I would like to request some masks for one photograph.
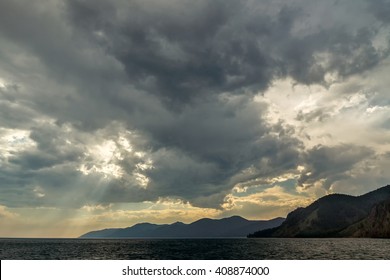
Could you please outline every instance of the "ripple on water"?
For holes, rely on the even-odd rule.
[[[163,240],[151,239],[100,240],[80,239],[0,239],[0,259],[112,259],[116,260],[125,259],[254,259],[390,259],[390,240],[386,239],[316,239],[311,239],[167,239]]]

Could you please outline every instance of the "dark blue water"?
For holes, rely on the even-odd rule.
[[[386,239],[202,239],[156,240],[152,239],[146,240],[133,239],[121,240],[56,239],[0,239],[0,259],[85,259],[124,260],[147,259],[161,259],[165,260],[180,259],[188,260],[190,259],[211,260],[235,259],[239,260],[254,259],[286,259],[290,260],[297,259],[390,259],[390,240]]]

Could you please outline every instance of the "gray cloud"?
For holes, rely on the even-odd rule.
[[[158,1],[139,2],[134,0],[127,5],[121,1],[109,4],[90,6],[88,1],[68,1],[69,14],[71,23],[82,27],[84,33],[91,41],[100,46],[122,63],[132,84],[149,92],[158,95],[166,102],[186,102],[196,96],[226,91],[242,93],[248,90],[253,93],[264,90],[275,77],[291,76],[299,82],[308,84],[325,83],[326,73],[334,72],[343,77],[358,73],[375,66],[382,58],[388,54],[388,50],[377,50],[371,42],[379,27],[373,26],[368,28],[363,25],[349,29],[342,22],[306,33],[295,31],[296,27],[303,24],[311,10],[306,11],[304,5],[283,3],[276,7],[273,3],[259,3],[251,1],[240,2],[234,1],[186,1],[174,2],[174,8]]]
[[[303,113],[302,111],[299,111],[296,118],[297,120],[306,122],[308,123],[313,121],[317,121],[321,122],[329,118],[330,117],[329,113],[325,112],[327,111],[326,108],[320,108],[318,109],[317,109],[307,113]]]
[[[299,177],[298,184],[305,187],[310,187],[317,182],[323,180],[323,187],[328,190],[332,185],[334,183],[340,180],[345,179],[351,176],[347,173],[352,170],[355,165],[365,160],[374,154],[374,151],[366,147],[361,147],[349,144],[350,145],[345,144],[333,147],[316,146],[307,152],[305,160],[305,172]]]
[[[370,149],[354,146],[316,147],[305,154],[303,143],[296,138],[294,128],[281,121],[275,124],[268,120],[269,105],[254,100],[254,96],[266,90],[275,79],[292,77],[296,83],[330,85],[327,76],[334,73],[343,79],[376,67],[388,54],[388,41],[381,49],[373,43],[384,27],[376,19],[386,21],[376,5],[365,5],[363,1],[343,1],[339,6],[321,1],[181,1],[88,1],[71,0],[50,2],[42,1],[27,6],[21,1],[0,1],[0,61],[0,78],[6,79],[7,87],[0,87],[0,127],[25,130],[35,146],[14,151],[2,160],[0,175],[3,180],[1,184],[2,204],[54,203],[64,196],[75,206],[91,201],[108,202],[137,202],[175,196],[199,206],[218,207],[235,184],[256,179],[282,175],[296,170],[298,165],[305,165],[312,174],[300,177],[299,184],[310,184],[327,177],[327,185],[336,181],[358,162],[373,153]],[[122,156],[97,160],[89,149],[105,141],[112,141],[114,148]],[[308,122],[326,117],[326,107],[307,114],[300,114],[297,120]],[[120,178],[102,179],[109,171],[102,171],[104,165],[119,167],[123,173]],[[118,142],[120,137],[126,138],[133,147],[131,152]],[[147,186],[140,185],[139,178],[150,180]],[[149,161],[154,168],[140,168]],[[33,194],[36,187],[46,196]],[[24,193],[19,203],[17,193]],[[328,20],[327,15],[335,16],[335,20]],[[84,166],[86,175],[80,171],[80,166]],[[122,136],[125,131],[134,134]],[[71,197],[74,191],[79,197]],[[353,16],[346,13],[352,9]]]
[[[370,3],[369,4],[371,10],[376,17],[383,22],[387,24],[390,23],[390,1],[384,0],[379,0],[377,1],[366,1]]]
[[[204,102],[202,107],[191,107],[184,111],[175,121],[167,122],[152,134],[151,141],[158,141],[158,145],[153,145],[154,149],[150,151],[149,156],[155,167],[141,172],[151,180],[146,191],[140,189],[140,193],[149,194],[149,200],[167,196],[178,197],[202,206],[209,205],[214,201],[214,206],[222,203],[225,195],[233,186],[243,180],[247,180],[262,176],[276,176],[286,171],[296,169],[302,147],[300,141],[292,137],[291,132],[280,123],[273,126],[268,125],[266,121],[262,119],[261,114],[266,109],[265,105],[251,102],[248,99],[230,96],[217,101],[213,99],[210,103]],[[127,194],[128,189],[135,188],[127,184],[128,188],[119,188],[115,185],[115,199],[112,192],[107,192],[106,199],[110,201],[120,199],[136,200],[138,196]],[[131,158],[126,157],[120,164],[129,174],[134,170],[134,164]],[[248,167],[252,170],[250,174],[243,176],[239,176],[239,180],[231,179]],[[124,191],[122,195],[116,195],[120,190]]]
[[[36,170],[61,164],[68,162],[77,162],[82,156],[83,150],[75,144],[71,145],[66,142],[66,137],[61,130],[53,126],[46,125],[45,127],[33,127],[29,137],[33,141],[38,145],[34,151],[30,149],[19,153],[15,156],[11,156],[8,160],[9,163],[17,165],[24,170]]]

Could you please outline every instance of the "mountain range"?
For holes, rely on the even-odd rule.
[[[114,228],[88,232],[79,238],[222,238],[245,237],[250,233],[261,230],[279,226],[284,220],[284,218],[277,218],[270,220],[247,220],[239,216],[232,216],[232,217],[220,219],[212,219],[204,218],[189,224],[178,222],[171,224],[160,224],[142,223],[126,228]]]
[[[271,220],[255,221],[247,220],[239,216],[220,219],[212,219],[204,218],[189,224],[178,222],[171,224],[160,224],[142,223],[126,228],[114,228],[88,232],[79,238],[207,238],[260,237],[354,237],[377,238],[390,238],[390,184],[360,196],[354,196],[342,194],[332,194],[322,197],[306,207],[301,207],[289,213],[286,218],[276,218]]]
[[[299,208],[289,213],[285,221],[278,227],[258,231],[247,236],[249,237],[356,237],[379,238],[390,238],[390,185],[386,186],[360,196],[354,196],[339,194],[333,194],[322,197],[305,208]]]

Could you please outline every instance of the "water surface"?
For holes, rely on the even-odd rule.
[[[166,239],[162,240],[152,239],[99,239],[0,239],[0,259],[99,259],[110,260],[161,259],[181,259],[188,260],[192,259],[211,260],[235,259],[239,260],[250,259],[262,259],[266,260],[279,259],[390,259],[390,239],[281,239],[267,239]]]

